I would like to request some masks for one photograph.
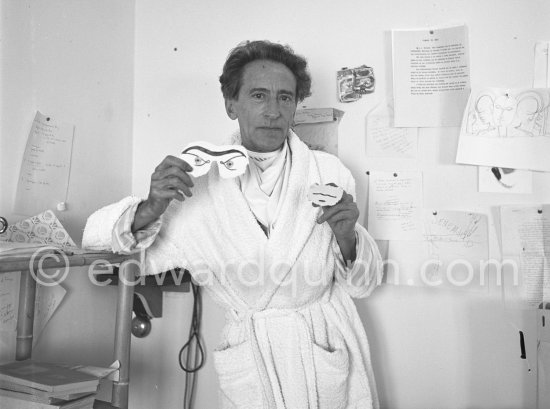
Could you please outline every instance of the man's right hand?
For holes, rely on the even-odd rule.
[[[150,191],[147,199],[139,204],[137,209],[132,227],[132,233],[137,231],[159,218],[165,211],[172,200],[184,201],[186,196],[191,197],[192,193],[190,188],[194,186],[192,179],[187,172],[192,171],[192,167],[182,159],[169,155],[156,167],[154,172],[151,177]]]

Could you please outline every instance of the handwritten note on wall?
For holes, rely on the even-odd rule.
[[[59,284],[57,285],[49,286],[39,285],[37,288],[35,304],[35,313],[33,329],[34,333],[33,344],[35,344],[39,339],[40,334],[42,333],[48,322],[52,317],[66,294],[66,290]]]
[[[395,172],[389,172],[371,171],[369,179],[368,208],[368,230],[375,239],[382,240],[411,240],[420,239],[422,235],[422,174],[418,172],[407,171]]]
[[[20,276],[19,272],[0,273],[0,330],[15,330],[17,317]]]
[[[20,279],[20,272],[0,273],[0,333],[9,334],[6,336],[13,336],[12,332],[15,331],[17,324],[19,301]],[[50,285],[43,285],[37,284],[36,288],[33,330],[33,344],[36,344],[40,335],[66,295],[66,291],[60,284]]]
[[[485,274],[484,268],[489,256],[488,241],[488,219],[486,215],[468,212],[440,210],[436,211],[423,210],[423,236],[421,240],[404,242],[396,240],[389,243],[388,259],[391,263],[391,270],[388,276],[388,283],[449,288],[472,291],[487,291],[488,279],[480,274]]]
[[[539,303],[550,301],[550,265],[549,261],[550,245],[550,205],[539,205],[537,206],[502,206],[500,211],[502,230],[502,248],[503,258],[515,263],[519,273],[517,283],[513,283],[513,276],[508,269],[508,279],[505,288],[507,301],[532,308],[538,308]]]
[[[58,203],[66,201],[69,178],[72,148],[73,144],[74,126],[60,123],[49,117],[37,112],[29,134],[21,166],[16,195],[14,210],[16,214],[33,215],[49,208],[55,208]]]
[[[383,102],[368,114],[366,129],[366,154],[370,157],[416,158],[417,154],[418,136],[418,128],[397,128],[393,127],[393,107]]]

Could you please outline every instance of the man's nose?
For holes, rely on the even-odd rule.
[[[272,98],[267,101],[266,105],[265,112],[264,111],[265,116],[271,119],[278,118],[280,115],[280,108],[278,100],[276,98]]]

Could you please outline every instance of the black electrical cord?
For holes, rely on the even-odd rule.
[[[192,319],[189,332],[189,339],[182,347],[179,352],[178,359],[179,364],[182,370],[186,372],[185,378],[184,409],[192,409],[196,382],[195,373],[203,367],[204,363],[204,351],[200,337],[200,329],[202,313],[202,300],[200,288],[191,281],[191,287],[193,295],[193,308]],[[190,367],[193,356],[193,367]],[[185,364],[183,359],[185,353]]]

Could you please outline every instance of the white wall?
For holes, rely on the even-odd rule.
[[[84,224],[88,215],[100,206],[118,200],[121,195],[129,194],[131,182],[133,90],[134,2],[130,0],[111,1],[107,0],[82,1],[60,0],[3,0],[1,4],[0,159],[0,214],[13,223],[24,217],[12,211],[20,165],[27,138],[36,110],[76,126],[66,213],[55,212],[76,242],[80,243]],[[116,290],[112,288],[105,289],[92,286],[87,277],[85,269],[74,269],[63,285],[67,290],[67,295],[42,335],[33,355],[39,359],[103,365],[111,363],[113,349]]]
[[[364,123],[366,113],[391,92],[391,72],[389,30],[466,22],[469,28],[472,84],[528,88],[532,82],[533,47],[536,40],[550,38],[549,20],[550,6],[546,1],[406,1],[360,0],[303,2],[287,0],[270,3],[256,1],[222,2],[210,0],[139,1],[136,10],[136,30],[133,192],[146,196],[151,170],[168,154],[176,154],[190,141],[202,139],[220,143],[237,125],[226,117],[218,82],[224,60],[230,48],[245,39],[268,39],[289,44],[308,58],[313,78],[313,96],[303,103],[308,107],[335,107],[346,112],[340,127],[340,157],[349,166],[357,180],[359,207],[364,210],[367,195],[365,171],[370,169],[393,170],[405,167],[424,171],[424,205],[444,209],[465,209],[490,213],[493,207],[505,203],[525,203],[550,200],[549,175],[535,174],[535,194],[524,196],[478,194],[476,168],[454,164],[458,128],[421,129],[418,162],[367,159],[364,153]],[[527,332],[528,353],[533,367],[535,341],[532,314],[503,310],[498,288],[493,288],[490,295],[479,297],[467,293],[431,289],[382,286],[369,299],[357,301],[357,305],[369,335],[382,406],[390,409],[435,408],[531,408],[535,406],[534,368],[529,374],[526,362],[519,359],[519,328]],[[155,321],[152,337],[134,343],[133,356],[137,367],[151,368],[147,385],[132,383],[132,401],[177,408],[184,393],[164,385],[182,384],[183,376],[175,360],[178,348],[185,342],[190,314],[190,296],[175,295],[165,302],[165,307],[178,311],[173,319],[167,316],[160,322]],[[376,92],[352,104],[339,104],[336,99],[335,73],[341,66],[356,66],[364,63],[373,66],[378,83]],[[217,407],[211,359],[199,376],[197,407]],[[211,351],[224,321],[221,312],[207,298],[203,334]],[[496,232],[491,221],[491,256],[498,256]]]
[[[132,146],[134,5],[128,0],[114,2],[106,0],[90,1],[53,0],[47,2],[34,0],[2,0],[2,68],[0,178],[0,212],[11,224],[23,218],[12,211],[20,165],[26,141],[36,110],[75,126],[71,173],[67,199],[68,211],[56,213],[75,241],[80,244],[84,224],[88,215],[99,206],[112,202],[130,191],[130,171]]]

